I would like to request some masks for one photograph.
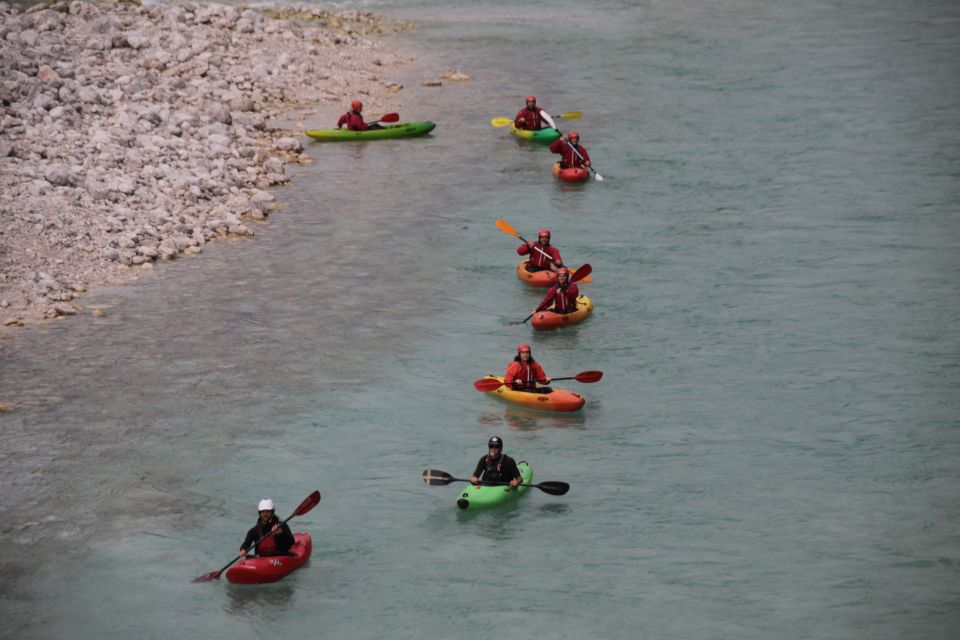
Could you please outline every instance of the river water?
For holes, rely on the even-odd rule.
[[[398,109],[406,119],[434,119],[439,126],[430,138],[355,145],[307,144],[314,163],[297,170],[293,186],[275,192],[285,208],[249,242],[208,245],[202,258],[177,261],[133,285],[94,293],[83,301],[109,312],[24,331],[0,350],[0,389],[16,410],[0,415],[2,637],[33,638],[471,638],[490,631],[553,638],[953,638],[960,627],[960,121],[960,5],[948,2],[625,1],[492,3],[406,0],[362,5],[420,24],[403,42],[424,54],[409,68]],[[594,318],[564,333],[534,336],[528,326],[509,325],[527,315],[538,297],[513,277],[516,241],[493,226],[501,217],[527,235],[549,225],[567,263],[593,265]],[[189,582],[232,558],[262,496],[272,496],[283,517],[316,487],[322,503],[291,524],[315,537],[309,566],[275,586],[247,588]],[[557,498],[534,490],[511,508],[478,514],[456,512],[457,485],[427,488],[419,478],[427,467],[467,476],[493,433],[504,437],[508,453],[532,463],[536,480],[570,481],[571,493]],[[529,341],[550,376],[601,368],[601,383],[577,386],[588,405],[576,415],[548,415],[510,408],[472,390],[473,379],[502,371],[520,341]],[[571,187],[554,182],[547,151],[518,144],[488,120],[515,113],[530,92],[551,112],[583,110],[575,125],[605,181]],[[473,80],[425,89],[418,81],[457,68]]]

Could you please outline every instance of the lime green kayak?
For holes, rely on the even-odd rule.
[[[434,129],[436,125],[432,122],[424,121],[381,125],[382,128],[363,131],[353,131],[346,129],[322,129],[306,131],[306,135],[320,141],[359,141],[388,139],[420,136],[425,135]]]
[[[556,129],[550,128],[546,128],[538,130],[530,130],[518,129],[511,123],[510,130],[511,134],[525,140],[529,140],[535,142],[550,143],[560,137],[559,133]]]
[[[470,485],[458,496],[457,505],[462,510],[474,510],[493,506],[510,501],[526,492],[528,487],[521,486],[513,489],[507,486],[499,485],[475,486]],[[524,484],[530,484],[532,479],[532,470],[528,462],[519,462],[517,466],[520,471]]]

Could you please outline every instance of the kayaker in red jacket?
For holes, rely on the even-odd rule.
[[[481,481],[488,482],[509,482],[510,487],[515,488],[522,483],[522,476],[515,460],[511,457],[502,453],[503,445],[502,439],[497,436],[492,436],[488,442],[488,454],[480,458],[470,479],[471,484],[479,485]]]
[[[566,267],[562,267],[557,270],[557,284],[550,288],[547,294],[534,312],[545,310],[553,303],[553,311],[557,313],[564,314],[571,313],[577,310],[577,299],[579,296],[579,290],[576,284],[570,282],[570,276],[569,271]]]
[[[583,166],[588,167],[591,165],[589,154],[585,148],[579,145],[579,132],[572,131],[567,134],[567,139],[560,138],[551,143],[549,148],[551,152],[561,154],[561,168],[579,167]]]
[[[289,526],[281,522],[275,513],[274,504],[272,500],[268,498],[260,501],[258,507],[259,517],[256,525],[249,530],[239,552],[239,556],[246,556],[252,544],[267,534],[272,534],[265,538],[257,544],[254,552],[260,556],[288,555],[295,541]]]
[[[519,246],[516,251],[521,256],[530,254],[530,258],[525,267],[528,272],[535,272],[549,269],[554,270],[563,265],[559,250],[551,244],[551,233],[549,229],[541,229],[538,233],[538,240],[528,242]]]
[[[529,344],[524,343],[518,346],[517,354],[514,359],[507,367],[504,378],[504,385],[516,390],[531,392],[546,392],[550,390],[546,387],[538,388],[537,383],[548,386],[552,379],[546,375],[541,367],[533,358]]]
[[[536,130],[540,130],[544,128],[556,128],[553,120],[545,110],[536,106],[536,97],[532,95],[526,97],[526,106],[518,112],[515,118],[514,125],[515,129]]]
[[[368,124],[364,121],[362,114],[363,106],[362,102],[358,100],[351,101],[351,111],[341,116],[337,123],[338,129],[346,124],[348,129],[352,131],[364,131],[374,129],[379,129],[383,128],[378,123]]]

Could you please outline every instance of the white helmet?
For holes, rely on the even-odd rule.
[[[274,504],[272,500],[267,498],[260,501],[258,505],[258,511],[274,511]]]

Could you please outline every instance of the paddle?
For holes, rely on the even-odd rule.
[[[504,127],[514,123],[514,119],[505,117],[491,118],[491,125],[495,127]],[[560,119],[579,119],[583,114],[579,111],[573,111],[571,112],[565,112],[553,117]]]
[[[285,524],[292,518],[299,515],[303,515],[307,513],[320,502],[321,498],[319,490],[316,490],[306,498],[288,518],[281,523]],[[192,582],[204,582],[219,579],[221,574],[232,565],[245,556],[240,555],[236,557],[219,570],[208,573],[197,578]],[[274,534],[268,533],[254,543],[254,547],[268,537]]]
[[[381,122],[390,123],[394,123],[399,121],[400,117],[398,113],[393,112],[386,114],[377,120],[369,123],[367,123],[368,127],[372,125],[377,124]]]
[[[582,160],[580,161],[585,161],[583,157],[569,141],[565,140],[564,141],[574,154]],[[599,181],[604,181],[603,176],[596,171],[591,164],[586,167],[593,173],[596,180]]]
[[[467,479],[456,478],[443,471],[437,470],[425,470],[423,473],[423,479],[426,484],[432,486],[444,486],[454,482],[471,482]],[[559,481],[546,481],[535,484],[522,484],[517,486],[532,487],[537,488],[551,495],[564,495],[570,490],[570,484]],[[489,482],[481,481],[480,484],[486,486],[498,486],[509,485],[509,482]]]
[[[574,283],[584,279],[592,272],[592,267],[588,264],[584,264],[579,268],[570,276],[569,281],[570,283]],[[519,323],[515,324],[523,324],[530,320],[534,314],[546,308],[552,300],[552,298],[546,305],[542,304],[538,306],[536,310]]]
[[[561,380],[576,380],[582,383],[594,383],[599,381],[603,375],[603,371],[585,371],[570,377],[564,377],[552,378],[550,382]],[[475,381],[473,384],[476,390],[483,392],[491,392],[500,388],[504,383],[494,378],[484,378]]]
[[[506,220],[500,219],[495,221],[495,225],[503,232],[516,238],[529,245],[529,242],[518,233]],[[534,244],[534,248],[552,261],[552,256],[551,256]],[[584,276],[583,282],[589,282],[590,280],[589,276]]]

